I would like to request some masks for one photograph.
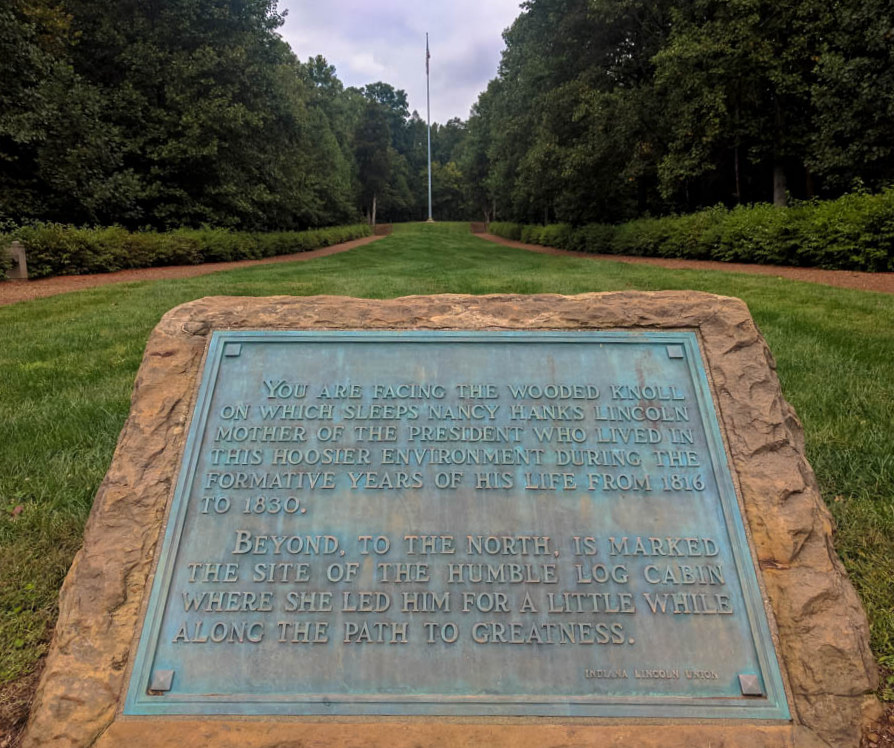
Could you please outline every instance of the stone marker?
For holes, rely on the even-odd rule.
[[[28,275],[26,253],[22,244],[17,241],[13,241],[5,250],[12,263],[7,272],[8,279],[13,280],[28,280]]]
[[[377,301],[337,298],[209,298],[173,309],[152,333],[135,388],[132,410],[88,524],[84,544],[63,587],[57,628],[24,745],[426,745],[858,745],[862,724],[878,710],[865,615],[830,545],[831,522],[803,453],[801,426],[781,395],[770,354],[741,301],[704,294],[666,292],[543,296],[436,296]]]

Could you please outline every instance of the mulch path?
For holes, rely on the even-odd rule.
[[[885,293],[894,293],[894,273],[888,272],[872,273],[841,270],[826,270],[814,268],[780,266],[668,258],[636,257],[575,252],[519,242],[484,233],[476,235],[481,238],[507,246],[550,255],[561,255],[634,264],[648,264],[672,269],[717,270],[729,272],[738,272],[772,276],[833,286]]]
[[[55,277],[30,281],[0,281],[0,306],[114,283],[172,279],[199,276],[221,271],[257,265],[310,260],[350,250],[383,238],[379,235],[366,237],[316,250],[255,260],[209,263],[198,265],[172,266],[124,270],[111,273]]]
[[[62,276],[31,281],[0,281],[0,306],[113,283],[183,278],[256,265],[310,260],[346,251],[380,239],[381,234],[311,251],[263,259],[126,270],[110,273],[90,275]],[[715,270],[766,275],[833,286],[894,294],[894,273],[873,273],[696,260],[623,256],[582,253],[523,243],[481,232],[481,228],[474,234],[483,239],[507,246],[544,254],[569,256],[600,260],[653,265],[674,269]]]

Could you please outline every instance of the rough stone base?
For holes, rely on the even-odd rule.
[[[360,746],[483,745],[528,747],[602,745],[627,746],[858,746],[863,720],[873,713],[877,673],[870,651],[867,620],[831,544],[832,522],[805,457],[801,424],[781,394],[773,359],[742,301],[695,292],[625,292],[574,296],[435,296],[376,301],[332,297],[208,298],[178,307],[165,315],[150,338],[136,382],[131,413],[120,438],[112,466],[100,488],[85,532],[85,541],[63,586],[56,634],[23,744],[27,746],[280,746]],[[172,495],[209,333],[215,329],[553,329],[696,330],[700,339],[767,597],[778,632],[777,647],[794,717],[790,725],[553,719],[462,719],[124,718],[119,712],[166,508]]]
[[[635,748],[824,748],[829,745],[805,727],[774,727],[754,726],[744,731],[741,726],[721,725],[675,725],[669,728],[667,723],[607,725],[589,725],[547,724],[521,720],[515,722],[495,721],[488,724],[460,724],[436,720],[405,722],[384,721],[372,723],[332,722],[265,723],[260,737],[257,724],[229,721],[214,722],[189,720],[180,722],[170,721],[148,730],[145,722],[118,722],[95,744],[96,748],[159,748],[172,745],[211,746],[215,748],[243,748],[247,746],[263,746],[271,748],[393,748],[399,746],[418,748],[422,746],[485,748],[592,748],[596,746],[621,746]]]

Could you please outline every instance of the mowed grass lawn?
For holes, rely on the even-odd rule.
[[[47,647],[60,585],[80,542],[93,497],[111,461],[113,449],[128,412],[130,394],[146,340],[163,313],[178,304],[209,295],[333,294],[377,298],[436,293],[574,293],[631,289],[693,289],[744,298],[774,353],[786,398],[794,405],[805,426],[808,455],[838,526],[836,543],[870,616],[875,654],[882,664],[894,669],[894,366],[894,296],[832,288],[762,276],[713,272],[679,271],[578,258],[540,255],[492,244],[470,235],[466,224],[400,225],[392,236],[350,252],[308,262],[268,265],[187,279],[114,285],[0,308],[0,687],[31,671]],[[887,683],[883,695],[894,700],[894,683]]]

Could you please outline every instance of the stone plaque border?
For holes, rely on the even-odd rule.
[[[134,390],[131,412],[120,437],[113,462],[100,488],[85,531],[85,541],[63,586],[56,632],[24,738],[23,746],[166,746],[174,744],[233,746],[363,745],[368,746],[465,745],[517,746],[521,748],[607,744],[670,748],[704,744],[766,746],[858,746],[863,722],[875,715],[877,672],[869,648],[868,621],[831,545],[832,523],[806,459],[800,422],[782,396],[773,360],[745,305],[740,300],[693,292],[622,292],[568,297],[555,295],[429,296],[382,301],[329,297],[212,297],[182,305],[166,314],[149,339]],[[792,714],[790,723],[668,719],[537,717],[142,717],[122,715],[122,706],[166,517],[174,491],[210,334],[214,330],[695,330],[698,336],[763,588]]]

